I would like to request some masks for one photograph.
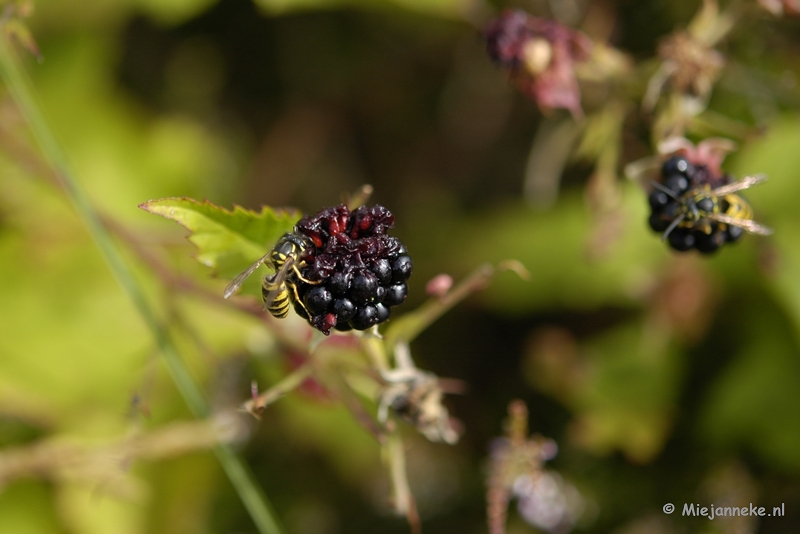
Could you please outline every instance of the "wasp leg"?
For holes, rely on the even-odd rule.
[[[316,285],[322,283],[322,281],[315,281],[309,280],[302,276],[302,275],[297,265],[292,265],[292,269],[299,280],[306,283],[313,285]]]
[[[306,307],[299,295],[297,287],[294,283],[286,283],[287,287],[290,287],[295,301],[299,303],[307,315],[309,319],[313,316]]]

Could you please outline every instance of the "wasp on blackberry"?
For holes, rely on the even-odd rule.
[[[699,231],[710,236],[714,230],[712,223],[718,223],[719,230],[727,230],[733,239],[737,239],[741,232],[732,232],[734,228],[758,235],[771,235],[773,230],[754,221],[752,207],[736,192],[744,190],[766,181],[766,175],[753,175],[736,182],[712,189],[708,184],[688,189],[679,196],[670,188],[654,182],[654,187],[675,201],[672,212],[663,214],[672,220],[661,238],[665,241],[672,231],[679,227]]]
[[[280,238],[271,251],[262,257],[233,279],[224,290],[224,298],[228,298],[238,290],[246,279],[250,276],[263,264],[269,264],[273,269],[275,273],[264,278],[262,284],[262,295],[265,305],[270,313],[277,318],[284,318],[288,315],[291,302],[297,302],[305,309],[298,293],[297,280],[313,285],[319,283],[307,279],[302,275],[300,269],[306,265],[305,256],[314,251],[314,245],[310,238],[296,232],[289,232]]]

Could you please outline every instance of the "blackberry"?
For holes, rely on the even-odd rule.
[[[387,306],[382,303],[378,303],[375,307],[378,317],[378,323],[381,323],[385,321],[389,318],[391,311],[390,307]]]
[[[392,264],[392,273],[391,277],[393,282],[404,282],[410,277],[413,266],[410,256],[403,254],[398,257]]]
[[[327,285],[333,295],[342,296],[346,294],[350,290],[351,278],[351,273],[335,272],[330,278]]]
[[[726,241],[725,233],[715,229],[711,234],[700,234],[696,240],[695,247],[698,250],[703,253],[712,253],[719,249]]]
[[[353,318],[356,314],[357,310],[356,306],[349,299],[343,298],[335,301],[332,308],[332,312],[336,314],[338,321],[346,322]]]
[[[392,274],[393,272],[392,267],[388,259],[380,259],[372,266],[371,270],[375,275],[379,283],[383,286],[389,283],[392,279]]]
[[[742,230],[737,227],[728,226],[723,229],[717,224],[709,221],[702,215],[720,212],[725,213],[728,208],[727,201],[710,193],[711,190],[731,182],[731,177],[726,175],[715,176],[709,166],[697,161],[692,161],[681,155],[675,155],[664,161],[661,170],[661,186],[654,189],[647,197],[651,210],[648,220],[649,226],[655,231],[661,233],[670,230],[666,240],[671,248],[681,252],[695,249],[703,253],[713,253],[727,242],[733,242],[741,236]],[[669,230],[672,224],[681,216],[686,221]]]
[[[684,228],[675,228],[669,235],[667,238],[670,246],[677,251],[687,251],[691,249],[695,246],[696,239],[694,233]]]
[[[653,212],[650,216],[648,221],[651,229],[657,232],[662,232],[666,230],[670,224],[670,220],[666,218],[659,212]]]
[[[375,306],[369,305],[364,305],[359,308],[354,318],[349,321],[350,326],[358,330],[365,330],[379,323],[379,319],[378,312]]]
[[[677,196],[684,194],[689,189],[690,185],[690,181],[687,177],[683,175],[678,174],[667,177],[665,184],[666,188],[670,190]]]
[[[407,295],[407,287],[405,283],[398,283],[390,286],[387,290],[383,302],[384,306],[394,306],[403,302]]]
[[[327,287],[321,285],[319,286],[314,286],[308,290],[303,298],[304,305],[310,314],[315,315],[326,313],[333,300],[333,296],[331,292]]]
[[[726,242],[734,242],[741,238],[744,233],[744,231],[741,227],[729,226],[725,232]]]
[[[675,155],[666,160],[662,166],[662,176],[667,177],[679,174],[688,177],[692,176],[694,173],[694,167],[685,157]]]
[[[770,235],[773,230],[753,220],[753,211],[740,192],[766,180],[765,175],[754,175],[743,177],[740,182],[720,169],[721,157],[725,145],[717,141],[708,141],[708,150],[702,147],[706,142],[695,148],[688,141],[679,139],[676,144],[683,153],[666,158],[661,165],[661,178],[647,197],[651,211],[647,221],[654,231],[661,233],[671,248],[681,252],[695,249],[702,253],[713,253],[725,244],[737,241],[745,231],[759,235]]]
[[[371,207],[362,206],[351,212],[345,205],[325,209],[313,216],[305,216],[295,227],[295,232],[304,236],[313,242],[313,252],[309,253],[299,268],[300,274],[287,276],[287,284],[292,284],[302,302],[294,302],[295,309],[316,328],[328,336],[332,328],[340,331],[365,330],[389,319],[392,307],[402,303],[407,295],[407,280],[413,271],[413,262],[399,239],[387,235],[386,231],[393,226],[394,217],[390,211],[379,205]]]
[[[649,195],[648,200],[651,207],[654,211],[659,211],[666,207],[671,200],[669,196],[664,192],[659,190],[655,190]]]
[[[357,276],[353,280],[352,287],[350,292],[356,303],[363,304],[370,302],[375,298],[379,284],[377,278],[371,272],[367,271]]]

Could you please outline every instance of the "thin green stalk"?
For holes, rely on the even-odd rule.
[[[194,416],[200,418],[208,416],[209,408],[200,389],[187,370],[165,328],[159,321],[154,309],[147,300],[96,211],[76,180],[66,159],[34,98],[31,84],[18,62],[7,37],[3,34],[0,38],[0,69],[7,88],[28,124],[45,157],[54,170],[58,181],[91,235],[116,279],[132,300],[136,308],[153,335],[175,384]],[[279,534],[283,531],[278,525],[273,511],[267,499],[242,461],[228,445],[220,445],[215,448],[215,453],[229,479],[235,488],[261,534]]]

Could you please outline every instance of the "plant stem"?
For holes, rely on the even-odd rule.
[[[91,203],[79,185],[42,113],[33,96],[32,86],[17,60],[8,38],[3,34],[0,38],[0,71],[10,93],[25,119],[45,157],[55,172],[57,183],[63,190],[86,227],[116,279],[132,300],[137,310],[154,337],[170,374],[184,400],[195,417],[203,418],[209,415],[209,408],[200,389],[187,370],[166,330],[158,319],[154,309],[147,300]],[[220,444],[215,447],[215,454],[246,507],[261,534],[279,534],[283,531],[278,525],[268,501],[245,465],[229,446]]]

